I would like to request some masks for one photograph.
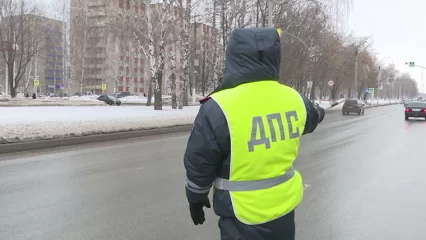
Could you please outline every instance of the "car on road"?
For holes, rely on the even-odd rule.
[[[122,102],[117,98],[111,95],[105,94],[101,95],[97,98],[97,100],[102,101],[109,105],[115,105],[120,106]]]
[[[426,102],[417,101],[413,101],[413,102],[406,103],[405,112],[405,120],[409,120],[410,117],[423,118],[426,120]]]
[[[356,113],[359,115],[364,115],[365,109],[365,104],[359,100],[355,99],[347,99],[344,103],[342,109],[342,115],[348,115],[351,113]]]

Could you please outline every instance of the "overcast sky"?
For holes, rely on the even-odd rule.
[[[389,58],[386,63],[394,63],[397,69],[403,72],[407,72],[418,81],[420,89],[421,73],[421,68],[410,68],[405,65],[405,61],[415,61],[416,65],[423,65],[426,67],[426,0],[411,0],[407,1],[397,0],[354,0],[354,5],[352,11],[350,12],[347,26],[348,32],[353,31],[358,35],[362,35],[373,36],[372,40],[376,51],[379,55],[379,59]],[[425,84],[425,88],[420,91],[426,93],[426,80],[424,80]],[[426,79],[426,70],[424,77]]]

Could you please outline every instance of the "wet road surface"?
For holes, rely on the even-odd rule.
[[[184,191],[184,173],[182,157],[188,134],[171,135],[70,147],[0,156],[0,240],[86,239],[91,240],[145,239],[208,240],[218,239],[217,218],[211,210],[207,210],[207,222],[202,226],[192,226]],[[424,176],[426,167],[426,121],[415,121],[405,122],[401,105],[367,109],[364,116],[342,116],[339,111],[328,114],[324,122],[313,134],[303,137],[299,158],[295,166],[303,175],[306,186],[304,202],[296,210],[297,240],[351,240],[426,239],[426,180]]]

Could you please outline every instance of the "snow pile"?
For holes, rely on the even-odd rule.
[[[339,105],[345,101],[347,99],[342,99],[344,98],[340,99],[332,103],[329,101],[325,101],[315,100],[314,103],[316,103],[321,107],[327,110],[328,109],[332,108],[332,104],[335,103],[339,104]]]
[[[136,95],[134,96],[129,96],[121,98],[119,98],[123,104],[146,104],[149,98],[141,96],[136,96]],[[171,101],[172,97],[170,96],[164,95],[163,97],[162,95],[162,100],[163,104],[171,103]],[[152,101],[150,102],[154,103],[155,99],[156,98],[152,97]]]
[[[162,111],[154,111],[152,107],[138,106],[108,107],[94,107],[28,107],[6,108],[0,108],[0,143],[9,143],[36,140],[42,140],[85,135],[149,129],[175,126],[192,124],[197,113],[200,107],[187,107],[182,110],[174,110],[169,107],[164,107]]]
[[[8,107],[39,106],[100,106],[106,104],[95,99],[98,96],[85,96],[85,98],[75,97],[74,96],[69,98],[67,97],[59,98],[61,97],[38,97],[35,99],[30,98],[32,97],[26,98],[22,96],[18,96],[15,98],[6,97],[0,96],[0,107],[5,107],[10,106]]]
[[[379,100],[378,104],[377,105],[377,100],[366,100],[368,101],[364,101],[366,107],[383,106],[390,104],[397,104],[401,102],[400,100]],[[340,104],[330,109],[331,110],[342,110],[343,104]],[[343,99],[342,103],[343,103],[345,99]]]

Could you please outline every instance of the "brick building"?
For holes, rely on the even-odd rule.
[[[70,37],[71,45],[70,49],[71,59],[71,88],[73,92],[81,92],[84,94],[91,94],[112,93],[125,91],[134,94],[141,94],[146,93],[147,62],[139,44],[132,35],[122,29],[124,25],[122,17],[117,17],[121,14],[125,15],[125,21],[136,21],[136,16],[144,13],[144,8],[143,1],[136,5],[132,5],[135,1],[121,0],[71,0],[71,24]],[[102,84],[106,84],[107,89],[102,92]]]

